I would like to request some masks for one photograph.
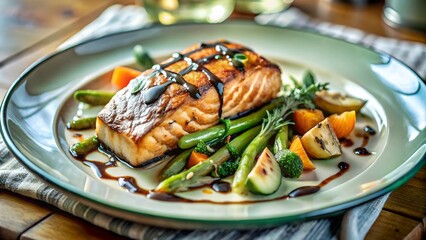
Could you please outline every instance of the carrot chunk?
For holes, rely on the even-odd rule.
[[[316,125],[323,120],[324,120],[324,116],[322,111],[318,109],[299,109],[294,111],[293,116],[293,120],[295,124],[294,128],[297,133],[301,135],[303,135]]]
[[[131,68],[119,66],[115,68],[112,75],[111,84],[119,89],[121,89],[127,86],[131,80],[137,77],[141,74],[141,72],[133,69]]]
[[[303,165],[303,169],[308,171],[313,170],[316,168],[315,166],[309,158],[303,146],[299,136],[295,136],[293,139],[292,143],[290,145],[289,149],[297,154],[298,154],[302,161]]]
[[[339,114],[334,114],[329,117],[329,120],[337,137],[340,138],[347,137],[353,130],[355,126],[356,120],[356,112],[354,111],[349,111]]]
[[[196,165],[208,159],[208,155],[201,153],[193,151],[192,152],[189,159],[187,163],[187,168],[191,168],[191,167]]]

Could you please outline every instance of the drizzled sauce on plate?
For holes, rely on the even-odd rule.
[[[371,136],[376,134],[376,130],[370,126],[368,125],[367,125],[363,127],[361,131],[356,132],[355,136],[359,138],[362,138],[362,142],[361,146],[356,148],[353,150],[354,154],[361,156],[368,156],[372,154],[372,152],[371,152],[366,148],[369,142]],[[354,143],[352,139],[346,138],[340,138],[339,141],[342,147],[350,147],[354,145]]]
[[[340,140],[339,138],[339,143],[340,141],[341,146],[346,147],[350,147],[354,145],[354,144],[353,140],[352,140],[348,138],[341,138]]]
[[[288,195],[289,198],[297,197],[312,194],[317,192],[323,187],[333,180],[341,176],[347,171],[348,171],[350,166],[348,163],[344,162],[339,162],[338,166],[340,170],[339,172],[327,178],[317,185],[313,186],[305,186],[297,188],[291,191]]]
[[[210,186],[215,192],[224,193],[229,193],[231,191],[231,187],[230,183],[223,181],[214,181]]]
[[[323,187],[332,181],[346,173],[350,167],[349,163],[345,162],[340,162],[338,165],[339,171],[335,174],[328,177],[316,185],[299,187],[291,191],[286,195],[270,199],[251,200],[239,201],[230,201],[218,202],[207,199],[188,199],[178,195],[167,193],[157,192],[139,186],[135,178],[131,176],[113,176],[107,172],[107,169],[118,166],[117,161],[123,162],[114,154],[105,147],[102,143],[97,150],[108,157],[109,161],[105,162],[93,160],[89,160],[85,158],[76,158],[85,165],[91,168],[92,172],[99,178],[117,181],[118,185],[125,189],[129,192],[144,195],[153,200],[178,202],[199,203],[224,204],[245,204],[261,202],[266,202],[278,200],[283,200],[313,194],[319,191]],[[362,156],[371,154],[365,147],[367,146],[371,135],[376,135],[376,131],[371,127],[367,125],[360,131],[356,132],[355,136],[363,139],[361,147],[355,148],[354,153]],[[210,188],[204,188],[203,192],[210,194],[214,191],[215,192],[226,194],[232,191],[230,184],[225,181],[220,180],[212,182],[210,185],[201,186]],[[353,145],[353,141],[350,139],[340,139],[341,145],[348,147]],[[82,138],[81,134],[76,133],[72,135],[75,138]]]
[[[303,196],[315,193],[319,191],[323,187],[333,180],[341,176],[349,170],[349,164],[345,162],[341,162],[338,164],[339,172],[325,179],[317,185],[300,187],[295,189],[288,194],[280,197],[271,199],[251,200],[235,202],[230,201],[222,202],[217,202],[212,200],[204,199],[199,200],[189,199],[174,194],[157,192],[152,190],[146,189],[139,186],[135,178],[131,176],[113,176],[107,172],[107,169],[117,167],[117,157],[109,151],[102,145],[101,145],[98,150],[109,158],[109,161],[104,162],[93,160],[89,160],[85,158],[76,158],[85,165],[90,167],[92,171],[98,178],[103,179],[113,180],[117,181],[120,186],[129,192],[144,195],[153,200],[177,202],[204,203],[221,204],[244,204],[260,202],[266,202],[291,198]],[[204,187],[210,187],[213,191],[221,193],[228,193],[232,191],[230,184],[227,182],[220,180]]]
[[[361,146],[354,149],[354,153],[357,155],[364,156],[368,156],[372,154],[366,147],[367,146],[371,136],[376,134],[376,132],[372,127],[367,125],[363,128],[363,132],[361,133],[357,133],[356,135],[357,137],[361,137],[363,140]]]
[[[247,204],[254,203],[267,202],[279,200],[284,200],[292,198],[299,197],[312,194],[317,192],[323,187],[335,179],[343,175],[349,170],[350,166],[347,162],[339,162],[338,166],[340,170],[335,174],[325,179],[317,185],[309,186],[303,186],[292,190],[289,194],[275,198],[269,199],[254,200],[250,200],[234,202],[231,201],[217,202],[207,199],[195,200],[191,199],[187,199],[173,194],[167,193],[160,193],[151,191],[147,196],[148,198],[157,200],[162,201],[185,202],[194,203],[199,203],[222,204]]]
[[[132,193],[137,193],[146,195],[150,192],[145,189],[140,187],[137,183],[135,178],[131,176],[113,176],[106,171],[110,168],[116,167],[118,166],[117,162],[118,160],[116,156],[112,154],[101,145],[98,149],[101,153],[105,154],[109,159],[109,161],[105,162],[93,160],[89,160],[85,158],[74,158],[80,161],[85,165],[91,168],[92,172],[99,178],[101,179],[116,180],[121,187]]]

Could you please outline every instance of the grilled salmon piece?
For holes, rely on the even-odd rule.
[[[97,116],[96,131],[98,139],[119,157],[133,166],[145,166],[157,160],[167,152],[176,148],[178,140],[183,136],[216,125],[219,121],[220,117],[225,118],[261,106],[276,97],[281,87],[281,72],[278,66],[239,44],[226,42],[217,42],[209,44],[198,44],[187,49],[164,62],[160,66],[169,74],[180,73],[187,85],[175,83],[166,84],[173,78],[161,71],[154,75],[155,68],[145,71],[139,78],[145,79],[144,87],[139,91],[135,92],[135,80],[125,88],[119,91]],[[147,95],[152,95],[152,87],[166,86],[165,91],[156,99],[147,101]],[[237,53],[244,54],[247,58],[242,65],[232,61],[232,56]],[[212,78],[218,79],[223,87],[223,94],[214,86]],[[195,95],[194,88],[188,90],[188,84],[196,89]],[[185,71],[191,68],[196,70]]]

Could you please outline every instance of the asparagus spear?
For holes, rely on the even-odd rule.
[[[279,109],[275,109],[272,114],[266,114],[268,115],[266,119],[264,119],[260,133],[253,139],[244,151],[241,158],[237,171],[235,172],[234,179],[232,185],[232,191],[236,193],[244,193],[248,175],[252,169],[254,165],[256,156],[264,149],[267,144],[268,140],[284,125],[281,111]]]
[[[218,166],[232,157],[226,146],[224,146],[211,156],[205,161],[201,163],[196,165],[191,168],[180,173],[172,176],[163,181],[157,186],[156,191],[161,192],[173,192],[184,191],[190,187],[198,186],[204,184],[207,179],[206,175],[212,171]],[[261,128],[259,125],[243,133],[228,144],[239,152],[242,152],[244,149],[259,132]]]
[[[234,120],[232,120],[229,128],[228,133],[230,135],[241,132],[250,128],[262,122],[263,118],[267,115],[266,111],[276,108],[284,103],[282,98],[278,98],[255,112],[244,117]],[[193,147],[200,141],[208,142],[215,139],[222,137],[225,133],[225,125],[221,124],[207,129],[186,135],[181,138],[178,143],[180,148],[185,149]]]
[[[83,118],[76,120],[73,121],[69,123],[67,123],[67,127],[68,129],[77,130],[90,129],[94,129],[96,126],[96,117],[91,117],[89,118]]]
[[[75,157],[83,157],[92,151],[96,150],[99,146],[99,142],[96,136],[94,136],[90,138],[83,141],[79,143],[77,143],[70,147],[70,153]]]
[[[187,162],[187,161],[191,154],[193,150],[192,148],[186,150],[172,159],[161,171],[160,174],[160,180],[163,180],[169,178],[169,177],[179,173],[185,166]]]
[[[77,90],[74,94],[74,99],[81,102],[96,106],[99,105],[104,105],[108,103],[114,95],[116,93],[112,92],[103,91],[91,90]]]
[[[288,137],[289,133],[288,135],[289,128],[288,130],[288,125],[285,125],[281,127],[281,128],[278,132],[275,138],[274,147],[274,154],[276,154],[281,151],[288,148],[289,144]]]

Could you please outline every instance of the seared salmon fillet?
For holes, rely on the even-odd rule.
[[[281,87],[281,72],[279,67],[247,48],[239,44],[226,42],[211,43],[195,45],[179,53],[174,53],[173,57],[144,72],[126,87],[118,92],[97,116],[96,131],[98,139],[119,157],[133,166],[145,166],[167,152],[176,148],[179,139],[184,135],[208,128],[217,124],[220,118],[230,117],[242,112],[256,108],[268,102],[276,97]],[[143,81],[142,87],[136,90],[136,86]],[[236,63],[236,57],[241,58]]]

